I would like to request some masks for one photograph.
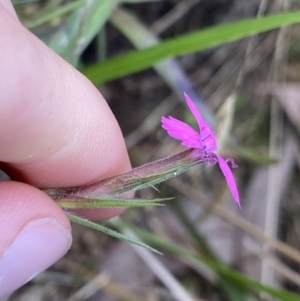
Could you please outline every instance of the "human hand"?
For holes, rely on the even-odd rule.
[[[50,266],[67,252],[72,241],[69,221],[61,209],[47,196],[35,187],[66,187],[83,185],[130,169],[130,164],[122,135],[117,123],[107,104],[96,88],[88,80],[52,51],[21,25],[9,0],[0,0],[0,92],[0,167],[8,173],[14,181],[0,182],[0,297],[7,295],[25,283],[37,274]],[[80,214],[96,220],[105,219],[120,213],[122,209],[81,210]]]

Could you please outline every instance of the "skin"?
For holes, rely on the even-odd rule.
[[[10,1],[0,0],[0,92],[0,167],[7,172],[13,181],[0,182],[0,259],[0,263],[22,230],[36,221],[54,219],[66,233],[70,230],[70,223],[62,210],[48,197],[37,188],[62,187],[85,185],[100,179],[129,170],[130,164],[123,137],[119,127],[105,100],[96,88],[82,75],[23,27],[19,21]],[[95,220],[105,219],[120,214],[123,209],[81,210],[82,215]],[[0,298],[24,283],[16,274],[10,289],[0,291]],[[65,252],[61,251],[55,258],[48,259],[49,265],[59,259]],[[13,256],[17,257],[18,253],[14,251]],[[41,263],[41,269],[46,268]]]

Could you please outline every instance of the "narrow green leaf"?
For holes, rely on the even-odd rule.
[[[197,249],[199,249],[201,254],[206,258],[211,260],[217,263],[221,263],[218,257],[208,244],[205,237],[201,235],[194,223],[187,216],[178,201],[176,201],[171,203],[171,208],[179,219],[184,227],[186,231],[197,245]],[[246,290],[235,284],[227,280],[226,276],[220,275],[220,278],[218,282],[220,290],[221,290],[226,300],[235,301],[241,301],[246,300],[245,298],[246,294]]]
[[[123,3],[128,3],[135,4],[140,3],[151,2],[166,1],[164,0],[122,0]]]
[[[183,258],[188,259],[192,261],[197,261],[201,262],[205,264],[220,275],[226,277],[226,279],[231,281],[241,286],[241,288],[246,288],[255,291],[260,291],[268,293],[272,296],[284,301],[299,301],[299,296],[281,289],[274,288],[263,284],[236,271],[222,264],[215,262],[188,250],[166,239],[163,239],[147,231],[137,227],[128,224],[123,222],[117,221],[119,222],[114,222],[114,226],[123,228],[127,228],[131,230],[144,240],[160,248],[170,252]]]
[[[36,2],[39,2],[43,0],[20,0],[18,1],[13,1],[13,6],[17,6],[21,5],[28,4]]]
[[[65,209],[69,209],[92,208],[112,208],[121,207],[132,208],[136,207],[155,206],[162,206],[164,205],[159,203],[166,201],[173,199],[174,198],[165,198],[143,199],[122,199],[118,198],[102,199],[88,199],[84,198],[80,199],[73,199],[64,198],[56,200],[56,203],[61,207]]]
[[[49,47],[74,66],[77,65],[79,57],[87,46],[101,29],[108,19],[114,8],[119,4],[121,0],[90,0],[88,1],[84,1],[84,5],[74,11],[68,17],[66,21],[47,43]]]
[[[195,101],[199,108],[204,119],[214,126],[216,122],[215,118],[207,104],[197,95],[189,78],[178,62],[175,58],[170,58],[154,65],[153,68],[185,104],[185,98],[182,91],[184,91]],[[118,7],[113,12],[109,20],[137,49],[143,49],[160,44],[159,40],[147,26],[138,18],[127,10],[123,8]]]
[[[83,73],[92,81],[97,84],[125,76],[148,68],[161,61],[174,56],[179,56],[201,51],[227,43],[258,34],[269,30],[293,24],[300,22],[300,11],[274,15],[258,18],[245,20],[216,26],[206,29],[187,34],[162,42],[158,45],[143,50],[133,51],[123,54],[101,63],[93,65],[82,70]]]
[[[56,18],[62,15],[70,12],[82,6],[86,1],[87,0],[81,0],[69,3],[68,3],[59,7],[59,8],[54,11],[50,12],[48,12],[45,14],[39,15],[38,18],[30,22],[25,23],[25,25],[28,29],[32,29],[45,23],[50,21],[54,18]]]
[[[238,285],[228,280],[224,277],[223,277],[219,279],[218,286],[222,292],[223,295],[225,300],[232,301],[247,301],[251,300],[249,297],[249,292],[248,294],[247,289],[239,287]]]
[[[235,153],[241,157],[246,159],[250,161],[251,162],[263,165],[269,165],[274,164],[278,162],[278,159],[270,157],[266,154],[261,154],[257,151],[254,149],[247,148],[245,147],[235,146],[234,149]]]
[[[116,238],[145,248],[149,250],[158,254],[162,255],[162,253],[161,253],[155,249],[140,241],[131,237],[129,237],[114,230],[108,228],[104,226],[87,220],[83,218],[77,216],[73,214],[66,212],[67,215],[70,220],[71,221],[78,224],[86,226],[99,231]]]

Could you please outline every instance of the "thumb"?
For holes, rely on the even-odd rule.
[[[14,9],[12,2],[9,0],[0,0],[0,4],[10,15],[16,19],[18,19],[18,17]]]
[[[72,239],[71,234],[70,225],[66,217],[60,208],[49,198],[43,193],[37,189],[26,184],[14,182],[0,182],[0,210],[1,214],[0,243],[0,298],[5,296],[12,292],[30,280],[36,275],[50,266],[67,252],[71,244]]]

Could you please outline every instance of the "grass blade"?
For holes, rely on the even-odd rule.
[[[29,29],[32,29],[41,25],[52,20],[54,18],[56,18],[64,14],[66,14],[82,6],[85,2],[85,0],[80,0],[78,1],[77,1],[65,4],[61,6],[57,9],[56,10],[51,12],[47,12],[46,14],[42,14],[35,20],[30,22],[26,22],[25,26]]]
[[[185,104],[185,99],[182,91],[184,91],[197,103],[202,115],[203,115],[205,120],[209,122],[212,126],[216,124],[215,119],[210,109],[207,105],[197,94],[193,88],[192,84],[189,79],[189,78],[176,59],[170,58],[154,65],[155,70]],[[158,45],[160,41],[142,21],[128,11],[122,8],[116,8],[110,17],[110,21],[133,45],[138,49],[144,49],[151,46]]]
[[[127,228],[131,230],[144,240],[160,248],[170,252],[183,258],[194,261],[198,261],[205,264],[220,275],[226,277],[226,279],[241,287],[243,289],[248,289],[254,291],[259,291],[268,293],[272,296],[284,301],[299,301],[299,296],[281,289],[274,288],[263,284],[240,273],[224,265],[213,261],[206,258],[198,254],[184,248],[168,240],[160,238],[153,234],[149,232],[133,226],[123,222],[118,221],[118,223],[113,224],[118,227]]]
[[[99,224],[89,221],[83,218],[82,218],[70,213],[67,213],[69,220],[73,222],[96,230],[104,233],[118,239],[143,247],[149,250],[158,254],[163,254],[161,253],[155,249],[140,241],[131,237],[125,235],[116,231]]]
[[[150,206],[164,206],[160,203],[170,200],[174,198],[167,198],[145,199],[125,199],[117,198],[111,199],[113,198],[107,199],[84,199],[86,198],[78,199],[70,199],[64,198],[62,199],[58,199],[56,202],[59,206],[65,209],[71,209],[94,208],[116,208],[123,207],[130,208]]]
[[[300,11],[290,13],[278,14],[264,17],[245,20],[217,26],[187,34],[162,42],[158,45],[137,51],[132,51],[122,55],[117,56],[102,63],[92,65],[83,69],[82,71],[93,83],[98,84],[140,71],[148,68],[161,61],[169,58],[175,56],[185,55],[196,52],[201,51],[244,38],[252,36],[266,31],[293,24],[300,22]]]
[[[89,0],[81,7],[73,12],[67,19],[64,25],[52,36],[51,40],[47,42],[48,46],[70,63],[76,67],[80,56],[84,50],[101,29],[108,19],[113,10],[120,2],[120,0]]]

